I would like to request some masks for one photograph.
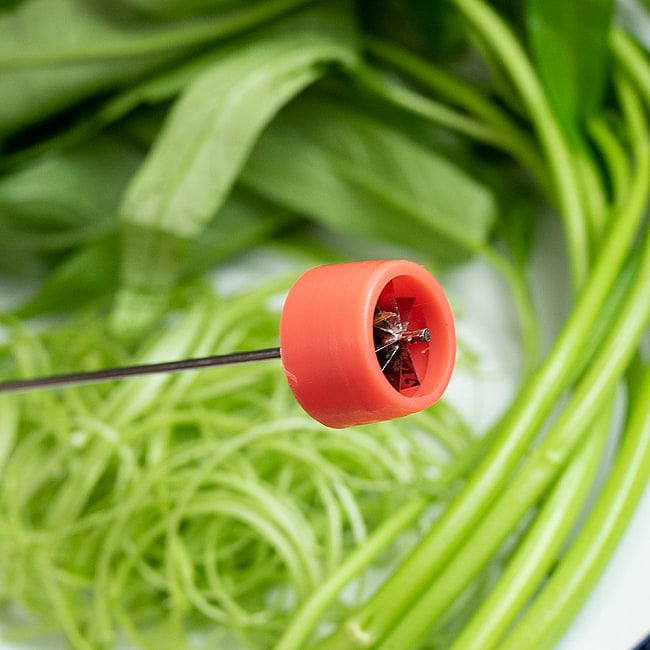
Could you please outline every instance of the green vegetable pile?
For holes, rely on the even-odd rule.
[[[519,322],[523,366],[518,389],[504,413],[485,433],[467,424],[447,402],[403,420],[336,432],[311,421],[295,404],[277,363],[14,395],[0,398],[0,595],[5,633],[21,639],[61,633],[73,648],[188,648],[537,650],[554,646],[598,580],[648,483],[650,463],[650,228],[650,66],[647,4],[606,0],[315,1],[311,0],[4,0],[0,10],[0,273],[31,288],[25,301],[4,310],[0,370],[6,379],[275,346],[279,301],[294,277],[257,278],[244,292],[214,291],[208,273],[243,254],[253,275],[261,249],[279,251],[293,268],[380,254],[415,258],[439,275],[474,258],[493,267],[508,288]],[[530,271],[540,229],[553,212],[563,228],[571,308],[548,350]]]

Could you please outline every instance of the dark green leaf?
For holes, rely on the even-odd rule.
[[[238,4],[243,4],[247,0],[122,0],[123,4],[147,16],[164,19],[173,17],[190,16],[209,13]]]
[[[420,31],[427,40],[429,47],[435,54],[445,56],[458,54],[465,48],[466,42],[462,26],[462,22],[456,9],[451,2],[432,2],[428,0],[409,0],[408,3],[414,20]]]
[[[20,317],[31,317],[46,313],[61,313],[81,307],[90,301],[105,295],[117,285],[118,279],[117,257],[118,253],[118,240],[115,234],[99,239],[80,249],[64,261],[50,274],[34,296],[14,313]]]
[[[284,110],[264,133],[245,167],[241,182],[273,200],[305,214],[335,230],[405,245],[422,251],[439,263],[451,263],[463,258],[483,245],[495,219],[495,207],[490,193],[452,163],[428,147],[359,112],[319,96],[303,95]]]
[[[303,88],[322,74],[322,64],[331,61],[353,62],[354,52],[349,30],[345,33],[345,15],[322,6],[317,12],[307,13],[298,20],[286,22],[281,29],[254,36],[247,44],[241,43],[193,81],[172,111],[148,158],[128,188],[121,211],[124,221],[188,237],[194,237],[223,200],[260,132],[281,106]]]
[[[213,220],[199,238],[190,244],[180,274],[181,278],[188,279],[201,275],[219,263],[264,241],[291,222],[295,218],[286,211],[244,191],[235,191],[222,208],[217,219]],[[120,251],[119,238],[115,232],[76,251],[65,259],[49,276],[36,294],[17,311],[21,317],[30,317],[45,313],[71,311],[91,301],[113,293],[118,288],[120,275],[119,262]]]
[[[65,248],[93,238],[107,229],[116,229],[118,201],[132,175],[142,160],[142,154],[120,136],[106,134],[66,152],[44,156],[19,171],[0,179],[0,227],[3,243],[18,248],[44,249]]]
[[[127,234],[124,254],[125,288],[121,293],[114,314],[114,330],[124,334],[135,327],[133,310],[137,310],[144,328],[146,318],[156,318],[165,305],[164,284],[172,284],[186,243],[197,237],[225,199],[259,134],[283,104],[324,73],[324,65],[332,61],[352,65],[355,59],[355,40],[347,6],[339,3],[323,3],[260,34],[252,35],[246,43],[242,41],[190,84],[174,107],[146,162],[130,184],[123,202],[121,213]],[[152,294],[145,299],[152,309],[148,316],[139,306],[146,292]]]
[[[0,0],[0,11],[2,11],[10,8],[25,0]]]
[[[264,0],[231,9],[210,17],[172,23],[146,23],[118,10],[119,6],[112,3],[83,2],[72,0],[25,0],[15,10],[0,13],[0,139],[20,128],[52,115],[79,101],[101,92],[116,88],[175,61],[198,46],[230,36],[260,24],[306,2],[307,0]]]
[[[215,219],[211,221],[198,238],[193,241],[180,273],[181,278],[192,278],[211,269],[217,264],[230,257],[265,241],[271,236],[295,221],[295,215],[280,207],[240,189],[236,189],[230,196]]]
[[[599,109],[608,77],[609,53],[609,36],[613,12],[613,0],[568,1],[564,0],[526,0],[526,19],[532,53],[545,88],[559,117],[569,126],[579,126]]]

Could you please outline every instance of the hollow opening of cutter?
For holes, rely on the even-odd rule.
[[[409,292],[409,287],[397,278],[387,284],[378,297],[373,316],[373,337],[375,352],[380,369],[393,388],[401,393],[409,393],[420,385],[427,367],[428,344],[432,335],[425,322],[424,315],[418,305],[414,290]]]

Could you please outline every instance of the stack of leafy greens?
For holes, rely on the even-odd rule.
[[[536,650],[553,646],[596,583],[646,486],[650,464],[650,370],[646,337],[650,318],[650,235],[646,220],[650,193],[650,70],[647,7],[631,0],[616,8],[611,0],[310,1],[306,0],[4,0],[0,5],[0,266],[5,275],[29,280],[36,289],[26,302],[4,313],[0,371],[8,378],[264,347],[275,344],[278,300],[291,278],[259,282],[242,293],[217,296],[204,280],[206,272],[253,247],[274,245],[301,264],[348,259],[373,246],[413,256],[438,273],[478,257],[503,276],[518,314],[524,363],[519,387],[506,411],[484,436],[471,431],[447,403],[400,421],[341,431],[326,430],[299,411],[276,363],[2,397],[0,413],[0,595],[15,637],[61,631],[73,648],[110,648],[121,641],[148,648],[406,649],[413,648]],[[572,307],[551,348],[543,351],[529,269],[538,221],[557,213],[565,235]],[[615,404],[620,425],[611,439]]]

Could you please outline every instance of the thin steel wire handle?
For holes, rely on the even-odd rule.
[[[55,375],[30,379],[14,380],[0,383],[0,393],[20,392],[49,387],[74,385],[100,382],[125,378],[133,376],[180,371],[238,364],[280,358],[280,348],[270,348],[260,350],[250,351],[165,362],[129,366],[68,374]]]

